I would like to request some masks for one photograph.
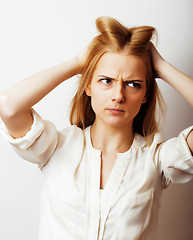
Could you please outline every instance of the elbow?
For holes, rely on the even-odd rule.
[[[15,111],[14,110],[11,106],[11,102],[9,98],[6,94],[1,94],[0,97],[0,116],[2,119],[11,118],[15,115]]]

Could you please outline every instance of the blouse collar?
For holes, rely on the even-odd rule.
[[[137,133],[135,133],[133,141],[131,147],[126,152],[120,153],[117,154],[118,157],[123,157],[128,155],[129,153],[130,155],[131,149],[135,148],[139,148],[139,147],[143,148],[147,147],[147,144],[144,138],[144,137]],[[91,126],[88,127],[84,130],[86,138],[86,145],[88,148],[89,152],[91,152],[93,154],[97,155],[101,155],[101,150],[94,148],[91,141]]]

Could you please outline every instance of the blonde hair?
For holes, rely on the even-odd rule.
[[[86,51],[80,79],[78,89],[72,101],[72,105],[70,119],[71,124],[74,124],[83,129],[93,124],[95,119],[95,114],[91,105],[91,99],[85,94],[85,89],[90,83],[97,64],[102,55],[108,52],[118,53],[123,52],[129,55],[134,55],[140,57],[146,68],[146,77],[147,99],[146,103],[142,104],[141,109],[134,119],[133,124],[134,131],[139,133],[147,139],[153,136],[158,130],[158,120],[156,117],[156,104],[163,111],[164,102],[155,80],[155,74],[153,69],[149,47],[150,41],[155,31],[155,28],[148,26],[143,26],[131,28],[128,28],[124,26],[119,22],[113,18],[109,17],[101,17],[96,20],[96,24],[99,34],[91,42]]]

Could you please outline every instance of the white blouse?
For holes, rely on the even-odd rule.
[[[193,158],[185,139],[193,127],[191,127],[181,132],[179,136],[165,142],[164,143],[159,134],[155,135],[154,139],[150,147],[148,147],[143,137],[139,134],[135,134],[134,140],[130,149],[126,153],[117,153],[117,159],[108,180],[104,190],[100,190],[101,151],[93,148],[90,138],[90,126],[83,131],[76,126],[69,126],[58,132],[53,123],[43,120],[33,109],[33,114],[34,122],[30,131],[22,138],[14,139],[10,136],[5,126],[2,126],[0,131],[6,139],[10,142],[17,153],[23,158],[31,162],[38,164],[43,174],[43,187],[41,197],[40,226],[39,229],[39,240],[96,240],[155,240],[157,227],[158,213],[160,206],[160,202],[162,191],[170,182],[175,183],[185,183],[193,178]]]

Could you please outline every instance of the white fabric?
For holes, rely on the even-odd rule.
[[[41,212],[39,234],[39,240],[69,240],[73,239],[84,240],[113,240],[117,239],[122,240],[156,240],[157,220],[162,190],[171,182],[182,183],[189,181],[193,176],[193,158],[185,140],[188,134],[193,128],[193,126],[181,132],[179,136],[168,141],[163,142],[159,134],[155,136],[152,145],[148,147],[143,137],[136,133],[131,149],[124,153],[118,153],[116,162],[114,166],[104,190],[100,192],[100,175],[101,151],[93,148],[90,139],[90,126],[84,131],[74,125],[66,128],[61,131],[57,131],[54,125],[48,121],[43,121],[39,115],[33,110],[34,123],[31,129],[23,138],[18,139],[14,139],[9,135],[5,126],[2,126],[0,131],[7,140],[11,143],[18,154],[25,159],[38,164],[43,173],[43,188],[41,198]]]

